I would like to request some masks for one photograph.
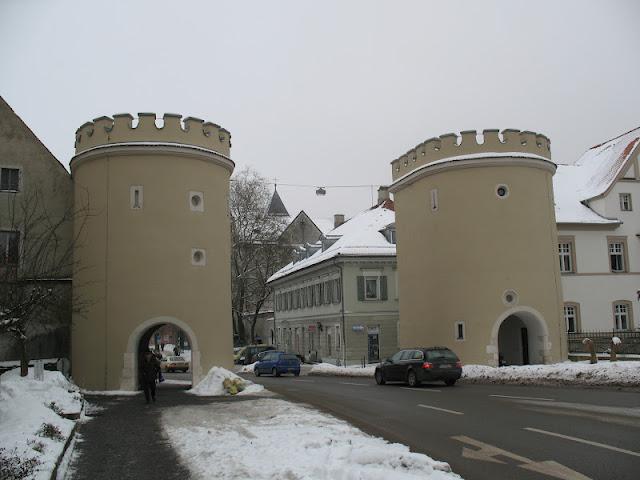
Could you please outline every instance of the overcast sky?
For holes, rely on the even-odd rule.
[[[232,133],[232,158],[239,169],[248,165],[281,184],[326,185],[377,185],[391,183],[390,161],[427,138],[453,131],[489,128],[520,128],[544,133],[551,138],[554,161],[571,164],[589,147],[640,125],[640,1],[616,1],[403,1],[343,0],[301,1],[70,1],[0,0],[0,93],[65,166],[73,155],[74,130],[89,119],[121,112],[172,112],[199,117],[222,125]],[[371,204],[371,188],[328,189],[326,197],[315,197],[314,188],[278,187],[291,214],[303,208],[313,216],[326,218],[340,212],[350,216]]]

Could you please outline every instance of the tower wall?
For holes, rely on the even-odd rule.
[[[485,147],[475,142],[455,140],[454,136],[444,136],[451,145],[448,158],[438,153],[409,171],[414,153],[420,158],[424,143],[392,163],[396,181],[391,188],[395,196],[399,283],[400,319],[400,347],[420,345],[445,345],[457,352],[465,363],[498,364],[498,332],[501,322],[513,314],[521,318],[529,329],[532,363],[556,361],[567,357],[561,311],[562,298],[557,252],[557,236],[553,203],[552,177],[556,166],[549,161],[548,141],[537,142],[541,135],[525,132],[529,140],[512,142],[512,151],[498,150],[492,142],[485,142]],[[464,340],[457,339],[457,322],[463,322]],[[498,187],[505,187],[504,196],[498,194]],[[436,141],[424,142],[430,144],[442,142],[442,137]]]
[[[175,318],[174,324],[189,329],[195,337],[188,340],[200,350],[192,353],[194,384],[214,365],[228,367],[232,366],[232,335],[230,285],[230,231],[227,211],[230,174],[234,165],[228,158],[228,133],[225,148],[196,139],[190,144],[178,120],[170,130],[168,124],[154,132],[132,129],[119,130],[118,119],[109,126],[105,116],[90,125],[86,124],[79,130],[76,147],[78,152],[71,163],[77,205],[88,203],[91,214],[85,223],[75,227],[78,240],[73,286],[75,299],[83,308],[74,321],[72,366],[74,380],[86,389],[136,389],[137,343],[141,325],[150,327]],[[201,202],[195,207],[191,199],[196,194]],[[83,136],[93,129],[90,143]],[[200,251],[199,261],[195,261],[194,251]],[[201,138],[208,138],[199,126]]]

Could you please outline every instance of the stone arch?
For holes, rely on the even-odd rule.
[[[494,366],[498,366],[500,353],[499,342],[500,329],[507,320],[514,323],[519,321],[527,329],[528,343],[529,363],[534,364],[545,364],[551,362],[551,344],[549,341],[549,331],[545,320],[542,314],[533,308],[525,306],[516,306],[505,311],[497,318],[493,325],[490,336],[490,340],[486,350],[489,355],[488,363]]]
[[[172,324],[180,328],[188,335],[191,348],[191,360],[192,382],[195,386],[202,378],[202,367],[200,361],[200,353],[198,339],[194,332],[188,324],[174,317],[165,316],[161,316],[148,319],[138,325],[131,333],[128,339],[126,349],[123,355],[123,367],[121,385],[121,390],[138,390],[138,359],[139,361],[138,346],[143,335],[151,329],[166,324]]]

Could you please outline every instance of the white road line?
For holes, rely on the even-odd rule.
[[[525,427],[524,429],[528,431],[534,432],[556,437],[590,445],[595,446],[614,451],[638,457],[640,457],[640,453],[608,445],[579,438],[565,435],[553,432],[542,430],[531,427]]]
[[[426,408],[444,412],[457,415],[464,415],[464,413],[462,412],[455,411],[441,408],[427,405],[419,404],[418,403],[418,407]]]
[[[312,383],[316,383],[314,381],[310,380],[303,380],[300,379],[296,380],[293,381],[297,382]]]
[[[402,389],[417,391],[424,392],[432,392],[441,393],[441,390],[433,389],[418,388],[404,387],[399,387]]]
[[[347,382],[340,382],[340,384],[347,385],[365,386],[370,386],[370,384],[353,383]]]
[[[555,401],[555,399],[548,398],[532,397],[513,396],[505,395],[499,395],[493,394],[488,396],[493,397],[502,398],[513,399],[532,400],[547,401]]]

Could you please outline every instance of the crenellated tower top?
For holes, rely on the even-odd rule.
[[[114,114],[113,118],[106,116],[102,116],[84,124],[76,131],[75,149],[77,154],[98,146],[125,143],[142,143],[146,142],[171,143],[195,146],[214,151],[229,158],[231,143],[231,136],[230,132],[216,124],[193,117],[185,117],[183,120],[181,115],[168,113],[164,114],[161,126],[156,125],[156,113],[139,113],[135,127],[135,119],[130,113]]]
[[[479,134],[474,130],[464,131],[459,134],[450,133],[429,139],[412,149],[392,162],[392,176],[393,182],[418,168],[437,161],[455,157],[471,156],[479,154],[499,153],[501,157],[509,153],[520,156],[529,155],[551,159],[550,140],[544,135],[529,131],[523,131],[512,129],[507,129],[500,131],[496,129],[488,129]]]

